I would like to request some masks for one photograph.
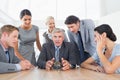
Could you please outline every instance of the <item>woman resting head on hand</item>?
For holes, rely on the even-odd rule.
[[[116,44],[115,41],[116,41],[116,37],[111,28],[108,24],[103,24],[99,26],[94,29],[94,34],[96,45],[97,43],[96,50],[97,52],[92,56],[85,61],[81,64],[81,67],[85,68],[99,72],[112,73],[120,73],[120,61],[119,63],[120,59],[120,44]]]

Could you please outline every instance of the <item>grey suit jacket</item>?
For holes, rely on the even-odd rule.
[[[2,47],[0,43],[0,73],[13,72],[17,71],[16,65],[15,64],[19,62],[19,60],[14,54],[14,49],[11,47],[9,47],[8,52],[9,50],[10,58],[10,63],[7,61],[5,52]]]
[[[87,52],[92,56],[93,54],[96,53],[96,45],[94,40],[94,28],[95,28],[95,26],[92,20],[89,19],[83,20],[80,21],[80,32],[81,32],[81,37],[82,37],[83,45],[84,46],[84,50]],[[76,34],[72,33],[72,32],[68,31],[68,36],[69,36],[70,42],[74,43],[77,49],[78,49],[78,47],[75,41],[74,35]],[[80,56],[80,55],[77,55],[77,56]],[[79,52],[79,51],[76,51]],[[79,54],[79,53],[78,53]],[[79,57],[78,57],[79,58]],[[80,59],[79,60],[80,60]]]
[[[45,69],[46,63],[47,61],[53,59],[51,58],[55,58],[55,47],[52,41],[51,43],[47,43],[43,44],[42,49],[37,62],[38,67],[42,69]],[[75,56],[74,47],[71,43],[67,42],[63,42],[63,43],[60,49],[60,56],[59,54],[60,57],[60,61],[62,57],[63,58],[69,62],[70,64],[75,65],[76,65],[76,60]]]

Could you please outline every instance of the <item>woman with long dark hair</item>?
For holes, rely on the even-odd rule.
[[[120,44],[116,44],[115,42],[117,38],[116,37],[111,28],[108,24],[103,24],[99,26],[94,29],[94,32],[95,40],[97,44],[97,51],[93,56],[89,58],[81,64],[81,68],[82,67],[93,70],[98,72],[113,73],[120,73],[120,61],[119,63],[120,59]]]

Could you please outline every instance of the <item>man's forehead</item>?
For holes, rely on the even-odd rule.
[[[53,36],[63,36],[63,33],[61,32],[56,32],[58,33],[54,33]]]

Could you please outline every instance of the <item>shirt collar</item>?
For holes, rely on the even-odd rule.
[[[60,50],[61,46],[57,47],[55,44],[55,49],[59,48]]]
[[[81,30],[79,26],[79,30],[77,31],[80,31]]]
[[[8,48],[4,48],[4,47],[1,42],[0,40],[0,42],[2,47],[4,51],[8,51]]]
[[[48,36],[51,40],[52,38],[52,34],[50,33],[49,32],[47,29],[46,34],[48,34]]]

